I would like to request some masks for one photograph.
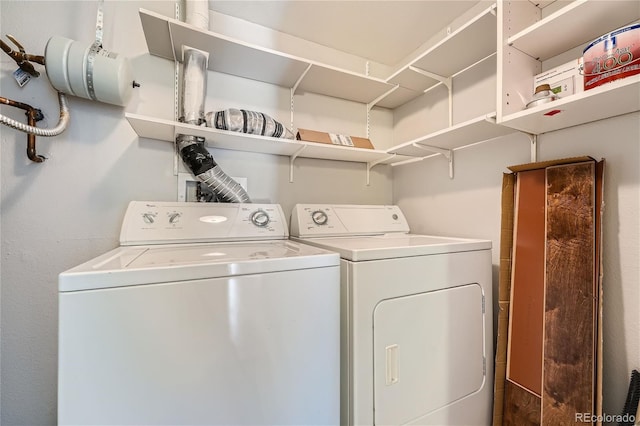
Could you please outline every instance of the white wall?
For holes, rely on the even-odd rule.
[[[624,404],[631,370],[640,368],[640,270],[638,261],[640,255],[640,112],[617,117],[539,136],[539,161],[583,155],[606,159],[604,194],[605,208],[604,227],[604,413],[619,414]],[[502,174],[507,166],[530,162],[528,138],[521,134],[515,134],[455,152],[455,180],[449,180],[446,160],[439,156],[416,163],[393,167],[393,200],[404,210],[413,232],[489,239],[493,241],[494,291],[497,292]]]
[[[121,218],[130,200],[176,200],[177,178],[174,174],[173,143],[138,138],[125,119],[123,109],[76,98],[70,98],[71,124],[66,132],[54,139],[37,138],[37,151],[50,158],[43,164],[32,163],[25,157],[26,135],[5,127],[0,127],[2,261],[0,298],[1,302],[1,420],[2,425],[50,425],[56,423],[57,349],[57,274],[117,246]],[[249,192],[254,200],[281,203],[288,212],[296,202],[391,203],[391,170],[387,165],[373,168],[370,187],[365,185],[365,165],[352,163],[298,159],[294,167],[295,181],[289,184],[289,158],[258,154],[213,150],[216,161],[229,175],[247,177]],[[142,87],[136,90],[127,111],[173,119],[173,63],[148,55],[137,10],[140,6],[171,17],[174,13],[173,2],[106,1],[104,48],[131,57],[135,76]],[[2,34],[13,34],[31,53],[42,54],[48,37],[55,34],[90,43],[94,37],[97,2],[73,1],[4,1],[0,2]],[[211,73],[207,109],[239,107],[260,109],[289,124],[289,90]],[[337,131],[363,135],[366,123],[362,105],[305,95],[296,100],[296,126],[315,128],[334,127]],[[23,90],[11,78],[15,64],[3,52],[0,56],[1,95],[42,108],[46,118],[41,127],[52,127],[57,121],[58,112],[56,96],[44,76],[31,81]],[[391,114],[376,111],[377,123],[372,130],[372,139],[388,137],[391,131]],[[0,113],[24,121],[24,112],[2,105]],[[318,121],[316,114],[326,114],[326,121]]]

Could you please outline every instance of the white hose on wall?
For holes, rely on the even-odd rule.
[[[247,203],[252,202],[244,188],[223,172],[206,148],[204,138],[182,134],[178,134],[176,139],[181,157],[186,165],[198,179],[209,187],[220,201],[225,202]],[[206,53],[196,49],[184,48],[183,87],[181,121],[195,125],[199,125],[205,122],[204,103],[207,86],[207,63],[208,59]],[[208,0],[186,0],[186,22],[200,29],[208,30],[209,21]]]
[[[60,111],[59,121],[54,128],[40,128],[22,123],[0,114],[0,123],[8,126],[25,133],[33,134],[37,136],[50,137],[56,136],[62,133],[66,128],[69,122],[70,115],[65,95],[61,92],[58,92]]]

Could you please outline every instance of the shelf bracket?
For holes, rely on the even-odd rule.
[[[366,104],[366,117],[367,121],[366,126],[366,132],[367,138],[370,138],[370,112],[373,107],[381,100],[399,88],[399,83],[381,95],[376,98],[372,101]]]
[[[448,91],[449,101],[449,126],[451,127],[453,124],[453,105],[452,107],[453,99],[453,92],[452,94],[453,86],[453,81],[452,77],[445,77],[425,70],[414,66],[409,66],[409,69],[415,72],[436,80],[443,84],[447,87]]]
[[[397,153],[392,153],[392,154],[372,162],[367,162],[366,165],[366,185],[369,186],[370,184],[370,172],[373,167],[377,165],[395,157]]]
[[[381,100],[399,88],[400,86],[401,85],[397,84],[390,89],[369,103],[367,105],[367,111],[369,111]]]
[[[528,137],[530,141],[530,158],[532,163],[537,162],[537,135],[535,134],[525,133]]]
[[[294,127],[294,96],[297,89],[299,85],[308,72],[311,68],[313,64],[309,64],[307,67],[297,80],[293,87],[290,90],[290,129],[292,134],[295,134]]]
[[[454,155],[453,150],[436,147],[422,144],[418,143],[413,143],[412,145],[417,148],[430,152],[433,152],[438,154],[442,154],[448,160],[449,166],[449,178],[453,180],[454,174],[454,167],[453,169]]]
[[[292,183],[294,182],[294,172],[293,174],[294,167],[294,163],[296,159],[304,150],[307,146],[308,145],[303,145],[290,156],[289,161],[290,172],[289,175],[289,182]]]

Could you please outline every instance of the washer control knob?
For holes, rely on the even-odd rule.
[[[320,210],[315,210],[317,211],[312,212],[311,216],[313,221],[316,225],[326,225],[328,221],[328,217],[326,213],[325,212]]]
[[[154,223],[155,219],[154,218],[155,215],[151,213],[146,213],[142,215],[144,222],[150,224]]]
[[[169,216],[169,222],[170,224],[174,224],[177,223],[181,215],[182,214],[175,212],[177,213],[171,213]]]
[[[268,213],[263,210],[257,210],[250,214],[250,221],[256,226],[261,227],[265,227],[270,223],[270,219]]]

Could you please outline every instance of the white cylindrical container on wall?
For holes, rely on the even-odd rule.
[[[47,43],[45,50],[45,63],[47,75],[53,87],[59,91],[71,95],[116,105],[125,106],[129,101],[133,87],[133,76],[131,66],[128,58],[106,50],[92,44],[88,45],[64,37],[54,36]]]

